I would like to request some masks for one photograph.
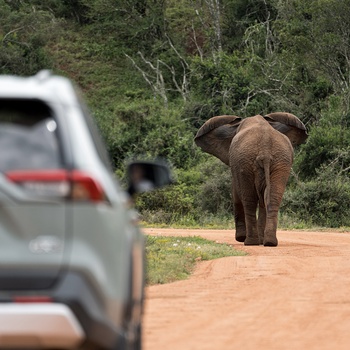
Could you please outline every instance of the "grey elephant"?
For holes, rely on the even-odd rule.
[[[215,156],[230,167],[232,175],[232,196],[234,204],[236,235],[236,240],[248,245],[278,246],[278,241],[276,235],[278,215],[279,209],[292,166],[294,153],[293,147],[301,144],[306,141],[308,135],[304,124],[293,114],[281,112],[277,112],[264,116],[258,115],[243,119],[236,116],[226,115],[213,117],[204,123],[198,131],[195,137],[195,143],[204,151]],[[258,219],[256,214],[258,209]]]

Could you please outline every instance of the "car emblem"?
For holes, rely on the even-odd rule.
[[[42,254],[57,253],[62,251],[63,249],[63,244],[61,240],[56,237],[52,236],[38,236],[38,237],[31,241],[30,240],[29,246],[29,250],[33,253],[38,254]]]

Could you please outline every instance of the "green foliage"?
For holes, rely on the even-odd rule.
[[[29,4],[19,1],[12,2],[0,0],[0,74],[31,75],[37,73],[40,69],[52,67],[51,58],[47,53],[45,47],[48,41],[52,40],[60,32],[59,25],[59,20],[55,20],[50,12],[37,9]]]
[[[198,188],[197,198],[196,198],[198,210],[209,215],[221,216],[221,217],[233,215],[233,207],[231,194],[232,182],[230,169],[218,159],[214,158],[214,159],[203,163],[199,166],[199,170],[203,175],[203,181]]]
[[[309,179],[315,177],[321,167],[334,163],[339,167],[347,169],[350,165],[350,116],[349,112],[345,112],[344,98],[332,98],[327,109],[323,111],[318,124],[314,125],[309,132],[309,137],[306,144],[301,147],[301,150],[296,158],[295,164],[295,168],[300,177],[304,179]]]
[[[315,127],[311,130],[309,142],[302,147],[302,151],[297,159],[295,166],[302,178],[311,178],[316,176],[318,170],[321,166],[333,162],[335,159],[345,167],[350,166],[350,131],[342,129],[341,125],[334,125],[328,128]]]
[[[224,227],[233,227],[233,212],[231,194],[231,177],[229,168],[216,158],[211,157],[196,167],[185,170],[178,170],[176,176],[176,183],[159,191],[141,194],[136,201],[137,207],[141,214],[143,220],[152,224],[183,225],[187,223],[190,227],[197,226],[213,226],[217,227],[224,222]]]
[[[71,20],[76,21],[80,24],[87,24],[87,12],[88,8],[84,4],[84,0],[44,0],[46,1],[38,0],[31,0],[32,5],[39,7],[46,11],[48,11],[54,14],[56,18],[62,18]]]
[[[194,94],[204,100],[212,107],[212,115],[229,114],[234,112],[243,108],[248,96],[249,91],[251,90],[252,72],[249,65],[245,64],[244,60],[234,55],[222,55],[214,59],[205,59],[207,60],[194,59],[192,63],[192,68],[193,74],[191,83],[194,88]]]
[[[277,16],[277,10],[275,6],[275,1],[257,0],[232,0],[228,1],[225,1],[223,16],[223,31],[225,48],[230,52],[234,51],[241,48],[248,29],[258,29],[262,23],[268,23],[268,21],[274,20]],[[263,55],[265,54],[265,50],[263,50]]]
[[[201,182],[202,174],[193,168],[188,170],[176,171],[176,183],[160,190],[153,192],[143,193],[137,197],[136,205],[142,216],[145,221],[159,224],[164,223],[169,225],[180,221],[185,217],[187,221],[198,219],[198,210],[195,204],[195,196],[198,191],[198,187]]]
[[[303,108],[308,111],[308,105],[312,105],[311,113],[320,111],[315,107],[319,98],[323,99],[334,92],[343,94],[348,88],[344,89],[349,73],[349,66],[346,62],[349,57],[349,32],[350,4],[345,0],[315,0],[309,1],[296,0],[285,3],[278,2],[279,17],[274,24],[275,37],[278,44],[278,52],[288,65],[290,70],[294,71],[295,88],[299,90],[297,99],[314,92],[315,96],[304,103]],[[323,86],[321,96],[317,94],[319,89],[315,88],[314,84],[320,85],[320,79]],[[312,118],[319,119],[314,114]]]
[[[121,0],[117,2],[114,0],[80,0],[76,1],[83,10],[83,15],[79,17],[79,21],[83,23],[90,34],[102,41],[107,41],[106,54],[109,48],[121,47],[128,52],[132,47],[133,50],[142,50],[142,52],[149,52],[159,39],[163,38],[166,25],[164,21],[164,1],[154,1],[146,0],[142,1],[136,0]]]
[[[232,207],[230,195],[230,174],[222,164],[210,156],[204,155],[193,145],[193,137],[200,126],[212,116],[222,114],[246,116],[285,110],[295,114],[307,125],[309,136],[308,142],[296,151],[294,170],[299,179],[292,178],[287,191],[283,217],[291,216],[290,222],[296,222],[292,216],[299,215],[303,223],[318,222],[329,225],[344,224],[350,212],[345,204],[347,188],[339,187],[341,182],[347,182],[350,168],[350,91],[349,84],[350,40],[350,2],[346,0],[293,0],[289,1],[267,0],[223,0],[219,2],[194,0],[167,1],[109,0],[0,0],[0,73],[24,75],[34,74],[40,69],[49,68],[74,80],[82,89],[106,141],[118,175],[123,176],[126,159],[136,156],[151,158],[161,156],[168,159],[177,173],[178,183],[166,189],[143,195],[138,199],[138,206],[144,218],[152,222],[173,224],[208,225],[222,223],[232,225]],[[326,182],[323,172],[330,174]],[[332,187],[338,198],[332,197]]]
[[[161,190],[149,193],[146,193],[139,196],[136,203],[138,209],[139,209],[144,220],[147,215],[148,218],[152,217],[152,213],[156,213],[156,216],[153,215],[153,222],[169,224],[179,221],[182,217],[191,215],[194,209],[193,204],[194,198],[188,194],[188,188],[183,184],[177,184]]]
[[[193,146],[193,133],[189,130],[186,120],[181,120],[178,116],[178,112],[175,108],[167,109],[161,104],[157,104],[152,100],[136,100],[125,103],[119,103],[112,112],[106,110],[106,114],[95,113],[101,129],[109,147],[109,150],[116,166],[120,166],[126,159],[134,157],[145,157],[150,158],[161,157],[165,158],[176,167],[186,168],[192,164],[196,151]]]
[[[147,236],[146,246],[147,268],[147,277],[146,281],[148,285],[168,283],[178,280],[185,279],[190,275],[194,268],[197,261],[204,260],[210,260],[223,257],[245,255],[245,253],[234,250],[230,245],[216,243],[196,236],[192,237],[176,237],[154,236]]]
[[[322,166],[317,173],[317,175],[314,179],[303,182],[299,182],[297,186],[289,187],[285,194],[281,208],[281,212],[310,224],[319,226],[332,227],[350,226],[350,186],[349,177],[347,176],[335,166]]]

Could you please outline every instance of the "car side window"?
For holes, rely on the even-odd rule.
[[[29,100],[4,100],[0,102],[0,172],[15,170],[54,169],[61,167],[61,160],[58,140],[56,131],[57,127],[56,121],[52,118],[49,108],[41,102]]]

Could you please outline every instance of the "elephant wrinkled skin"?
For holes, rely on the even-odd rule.
[[[230,167],[232,175],[232,194],[235,212],[236,240],[247,245],[277,246],[278,242],[276,235],[278,212],[289,176],[293,161],[294,147],[306,141],[308,135],[304,124],[293,114],[281,112],[277,112],[264,116],[258,115],[243,119],[239,117],[226,115],[213,117],[204,123],[195,136],[195,143],[204,151],[215,156]],[[258,208],[258,219],[256,214]]]

